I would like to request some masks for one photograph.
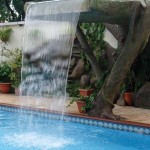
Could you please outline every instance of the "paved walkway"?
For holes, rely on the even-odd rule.
[[[60,111],[62,105],[58,106],[58,102],[56,100],[49,98],[42,99],[42,100],[38,98],[39,99],[35,99],[31,97],[27,98],[28,97],[22,97],[9,94],[0,94],[0,103],[3,103],[13,105],[18,105],[25,106],[42,109],[51,110]],[[150,124],[150,110],[126,106],[121,106],[115,105],[114,111],[113,109],[114,114],[119,115],[122,117],[127,118],[124,120],[140,123]],[[65,109],[65,110],[67,113],[80,114],[78,111],[76,103],[75,103]],[[67,106],[69,102],[69,100],[67,100],[65,106]],[[54,106],[56,105],[59,107],[51,107]]]

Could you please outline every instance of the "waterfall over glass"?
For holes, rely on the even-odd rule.
[[[80,13],[83,9],[83,4],[85,0],[61,0],[59,1],[50,1],[34,3],[30,3],[27,9],[26,14],[24,34],[23,58],[22,77],[21,89],[22,95],[34,97],[49,97],[54,100],[52,104],[51,102],[51,107],[59,107],[62,111],[64,107],[64,102],[66,98],[66,88],[68,72],[73,43],[75,36],[76,28]]]

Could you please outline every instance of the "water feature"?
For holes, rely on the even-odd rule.
[[[38,98],[45,97],[49,97],[54,99],[53,107],[57,105],[63,112],[64,101],[66,98],[66,93],[65,89],[67,80],[68,69],[72,47],[75,34],[76,27],[80,12],[83,7],[81,0],[73,0],[67,1],[44,2],[38,3],[33,3],[28,6],[25,27],[22,75],[22,95],[30,96]],[[0,150],[67,150],[81,150],[85,149],[92,150],[117,150],[115,149],[128,150],[149,149],[150,145],[150,140],[148,136],[129,132],[125,132],[129,127],[124,125],[109,123],[105,122],[105,123],[96,121],[91,119],[85,119],[78,117],[67,117],[66,121],[60,123],[59,119],[63,119],[57,114],[51,114],[38,111],[26,110],[15,108],[0,106]],[[138,128],[130,126],[130,131],[137,130],[142,131],[148,134],[150,133],[149,129]],[[117,127],[126,130],[122,131],[113,130],[112,128],[116,129]],[[103,127],[107,126],[111,129],[101,128],[103,123]],[[26,102],[31,100],[26,97],[25,97]],[[32,119],[30,119],[30,114],[32,115]]]
[[[76,28],[78,21],[80,13],[84,9],[83,5],[85,0],[61,0],[59,1],[50,1],[34,3],[30,3],[27,9],[26,14],[24,36],[23,57],[22,78],[22,82],[21,87],[22,95],[38,97],[45,97],[47,96],[55,100],[51,103],[51,107],[57,107],[63,111],[64,107],[64,102],[66,98],[66,88],[67,78],[70,60],[72,49],[73,43],[75,36]]]

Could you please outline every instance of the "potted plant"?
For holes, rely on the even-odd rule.
[[[124,95],[124,99],[125,103],[129,106],[132,106],[133,104],[133,93],[131,92],[125,92]]]
[[[82,96],[89,96],[93,93],[94,89],[93,90],[92,85],[88,85],[90,86],[85,86],[79,89],[79,94]]]
[[[18,95],[19,95],[20,91],[19,93],[19,86],[21,82],[21,74],[22,58],[22,54],[21,50],[17,48],[18,49],[13,50],[9,50],[5,51],[4,55],[7,59],[8,57],[8,62],[11,67],[12,70],[10,74],[10,78],[12,83],[12,86],[15,90],[15,94]]]
[[[75,101],[77,104],[77,106],[80,113],[85,113],[90,110],[93,106],[93,100],[94,100],[93,96],[81,96],[80,94],[80,96],[72,98],[68,106],[67,107],[74,103]]]
[[[8,62],[2,62],[0,65],[0,91],[5,94],[8,93],[9,93],[11,86],[11,78],[10,80],[11,67],[6,63]]]
[[[86,103],[82,101],[78,100],[79,101],[76,101],[78,109],[80,113],[85,113],[86,112],[85,107]]]
[[[76,101],[77,106],[80,113],[85,113],[86,111],[86,103],[88,99],[88,97],[81,96],[77,98]]]
[[[124,100],[126,105],[128,106],[132,106],[133,104],[133,90],[132,85],[133,84],[129,83],[125,85],[125,89],[123,95]]]
[[[89,96],[93,93],[94,89],[90,88],[86,88],[88,89],[79,89],[79,92],[81,96]]]
[[[133,93],[135,84],[133,79],[134,75],[133,72],[129,72],[126,78],[125,84],[122,86],[124,86],[123,89],[123,94],[124,100],[127,106],[132,106],[133,104]]]

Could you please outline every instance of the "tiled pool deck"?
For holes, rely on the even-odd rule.
[[[53,99],[42,99],[42,101],[37,101],[33,98],[29,98],[31,99],[29,100],[25,97],[21,97],[10,94],[0,94],[0,104],[3,104],[15,106],[22,105],[22,106],[34,108],[46,110],[51,110],[51,104],[53,101]],[[150,126],[150,110],[126,106],[118,106],[116,105],[114,109],[114,114],[119,115],[124,118],[125,118],[125,121],[129,121],[134,122],[146,124],[149,126]],[[78,111],[76,104],[76,102],[69,107],[67,107],[65,111],[68,113],[74,114],[77,115],[81,115]],[[55,108],[54,111],[60,111],[59,108]],[[68,99],[66,102],[66,106],[68,105],[69,101]]]

